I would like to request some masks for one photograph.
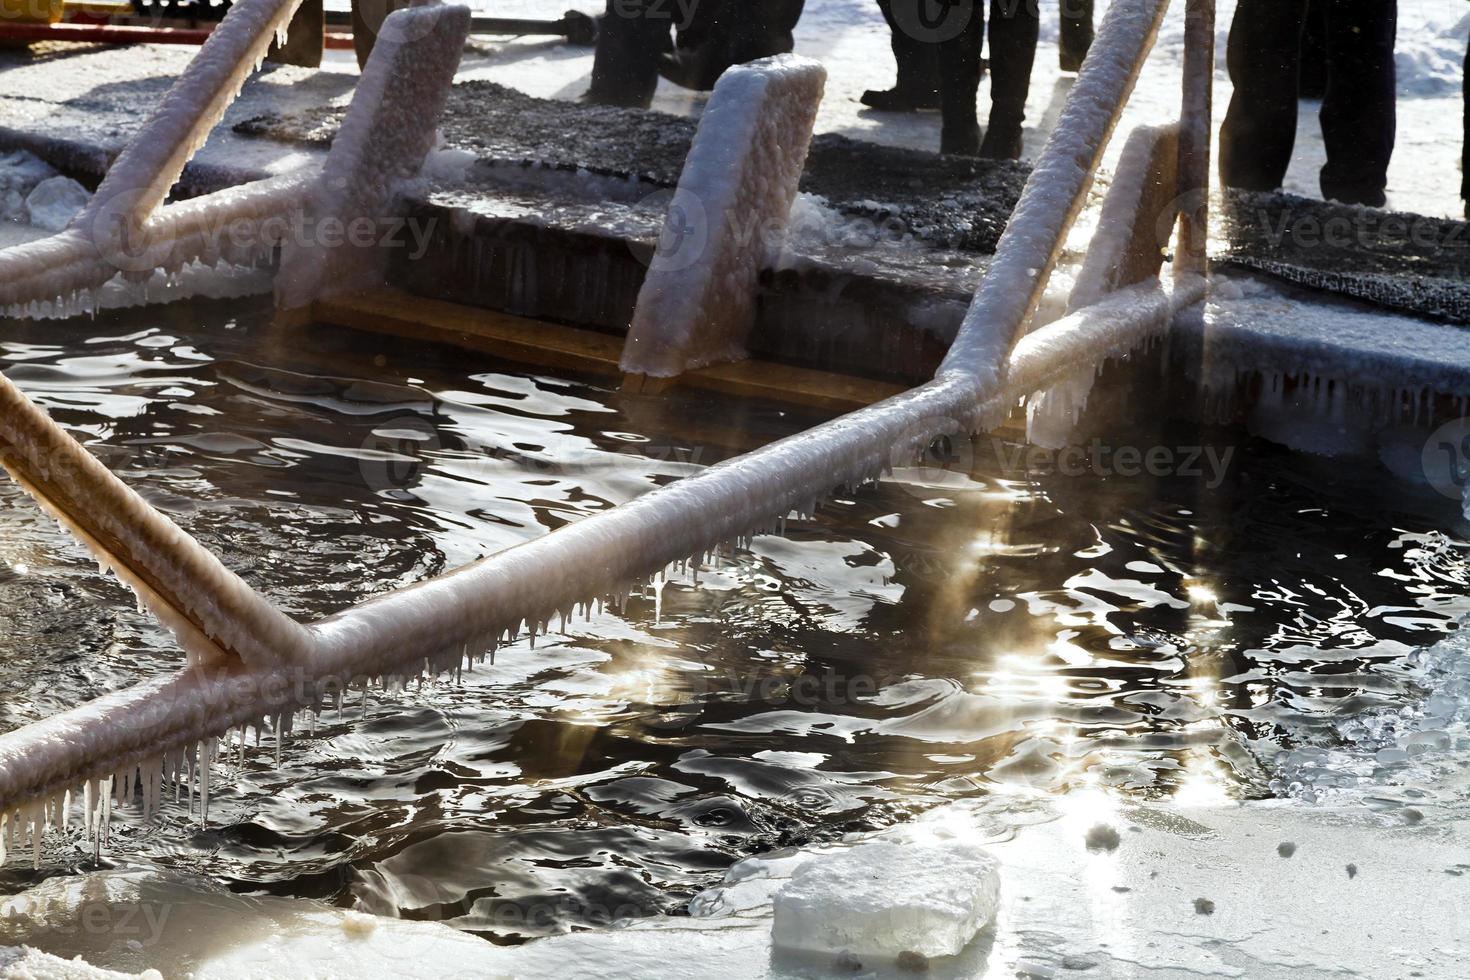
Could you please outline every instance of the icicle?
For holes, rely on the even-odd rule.
[[[653,583],[653,587],[655,603],[655,626],[661,622],[663,602],[663,590],[666,583],[666,579],[661,571],[655,578]]]
[[[199,743],[201,815],[201,823],[207,827],[210,796],[211,768],[214,756],[212,739],[207,739]]]

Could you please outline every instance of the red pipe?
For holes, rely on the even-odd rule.
[[[212,28],[161,28],[141,26],[80,23],[43,24],[39,23],[0,23],[0,41],[64,41],[123,45],[139,43],[201,45],[211,33]],[[353,49],[351,35],[333,33],[325,36],[324,47],[330,49]]]
[[[159,28],[138,26],[61,23],[55,24],[30,23],[0,23],[0,40],[27,41],[70,41],[88,43],[121,44],[145,43],[198,45],[203,43],[211,33],[210,29]]]

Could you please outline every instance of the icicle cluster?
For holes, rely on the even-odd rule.
[[[1186,373],[1195,381],[1200,394],[1200,414],[1206,422],[1225,424],[1236,421],[1248,406],[1270,411],[1290,409],[1308,417],[1344,425],[1355,419],[1375,428],[1406,425],[1424,429],[1451,419],[1464,418],[1470,408],[1470,399],[1463,395],[1438,396],[1434,386],[1352,381],[1306,369],[1283,368],[1273,369],[1232,363],[1220,357],[1205,366],[1189,369]]]

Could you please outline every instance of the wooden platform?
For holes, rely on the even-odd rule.
[[[618,376],[623,337],[436,300],[428,300],[399,290],[386,289],[314,303],[311,318],[316,322],[452,345],[484,352],[522,364]],[[693,371],[673,381],[679,385],[802,405],[838,413],[850,411],[901,393],[905,388],[893,383],[825,372],[764,360],[747,360]],[[670,385],[665,380],[628,378],[628,391],[651,393]]]

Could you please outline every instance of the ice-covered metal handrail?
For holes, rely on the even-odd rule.
[[[368,679],[457,669],[467,656],[473,663],[524,629],[539,631],[559,614],[570,614],[669,566],[766,528],[787,512],[811,513],[819,496],[837,486],[858,486],[917,456],[935,437],[979,430],[1004,418],[1018,399],[1075,371],[1079,357],[1126,353],[1167,326],[1176,312],[1198,302],[1204,295],[1204,280],[1190,275],[1134,286],[1026,336],[1010,359],[1005,387],[986,393],[967,376],[944,378],[747,454],[439,578],[381,597],[309,626],[314,641],[309,657],[263,671],[228,665],[187,669],[172,677],[121,692],[0,737],[0,814],[33,800],[54,800],[67,790],[121,772],[179,773],[184,754],[235,728],[272,718],[287,726],[292,712],[332,701]]]
[[[78,218],[77,225],[94,229],[98,219],[144,221],[161,205],[191,159],[240,92],[247,78],[262,64],[273,41],[284,42],[288,26],[302,0],[245,0],[234,4],[166,94],[162,102],[111,165],[92,200]]]
[[[1040,303],[1068,233],[1082,209],[1103,154],[1155,40],[1168,6],[1168,0],[1121,0],[1111,5],[1055,126],[997,246],[996,253],[940,369],[939,377],[964,374],[980,379],[988,386],[998,385],[1009,355]]]
[[[1125,100],[1158,27],[1167,0],[1114,0],[1073,96],[1083,107],[1062,116],[1082,137],[1052,137],[996,259],[1010,288],[1027,268],[1023,297],[1007,304],[995,287],[982,288],[962,337],[961,357],[934,380],[910,392],[803,432],[441,577],[381,597],[309,626],[302,656],[254,667],[237,661],[192,666],[169,679],[125,691],[0,737],[0,814],[26,808],[19,818],[37,834],[62,811],[61,793],[85,785],[94,799],[98,780],[117,772],[130,780],[141,770],[149,800],[162,777],[199,779],[205,789],[213,740],[234,728],[275,715],[288,726],[292,711],[316,706],[363,678],[447,670],[484,655],[506,639],[628,589],[668,567],[745,539],[793,510],[807,514],[833,488],[860,484],[914,458],[937,436],[975,432],[1000,422],[1019,399],[1075,371],[1079,364],[1126,352],[1166,328],[1177,311],[1200,301],[1205,282],[1188,271],[1130,288],[1030,334],[988,371],[962,356],[1015,335],[1025,323],[1090,177]]]
[[[243,0],[234,7],[173,84],[160,105],[113,163],[87,207],[59,235],[0,251],[0,309],[61,314],[91,305],[90,294],[115,277],[150,278],[159,268],[173,271],[196,259],[246,264],[260,259],[275,245],[263,231],[266,221],[285,214],[304,196],[309,178],[302,174],[275,178],[159,209],[164,198],[275,40],[283,36],[300,0]],[[143,505],[140,499],[7,383],[0,390],[0,464],[140,595],[140,600],[174,631],[193,663],[240,657],[259,666],[299,651],[305,635],[300,626],[273,607],[163,515]],[[167,553],[169,561],[145,563],[138,556]]]
[[[239,0],[173,84],[160,104],[110,167],[92,200],[62,233],[44,239],[0,250],[0,309],[31,315],[44,311],[63,315],[88,305],[87,295],[118,275],[135,278],[151,275],[157,267],[147,263],[157,257],[173,262],[172,269],[205,253],[190,254],[169,236],[196,229],[177,220],[155,221],[172,208],[158,209],[189,160],[204,142],[250,74],[262,63],[272,41],[282,37],[301,0]],[[197,215],[208,207],[211,228],[221,229],[282,214],[305,190],[300,179],[285,178],[221,192],[198,200],[186,214]],[[232,261],[253,256],[217,250],[212,254]]]

